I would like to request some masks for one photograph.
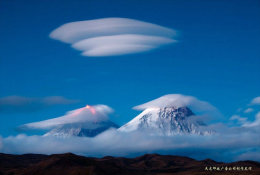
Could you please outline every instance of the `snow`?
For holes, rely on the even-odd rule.
[[[108,129],[113,128],[118,128],[118,126],[116,124],[109,120],[105,121],[104,121],[96,123],[97,122],[84,123],[76,125],[75,124],[71,125],[66,125],[55,128],[45,134],[44,136],[48,136],[67,137],[75,136],[86,137],[92,137],[97,135]]]
[[[203,122],[196,120],[196,117],[190,109],[186,107],[167,107],[163,108],[149,108],[145,110],[140,114],[132,120],[118,129],[118,131],[125,132],[130,132],[139,130],[149,133],[153,135],[165,135],[169,136],[179,134],[192,134],[207,135],[213,133],[213,131],[207,130],[206,126]]]

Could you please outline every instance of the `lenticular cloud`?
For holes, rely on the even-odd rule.
[[[134,109],[139,110],[144,110],[148,108],[154,108],[160,107],[158,108],[171,107],[181,107],[186,106],[191,108],[196,111],[209,111],[216,110],[216,108],[210,104],[208,102],[199,100],[196,98],[192,96],[188,96],[180,94],[168,94],[151,101],[148,102],[134,107]]]
[[[20,129],[24,130],[29,129],[51,129],[64,125],[71,124],[75,124],[89,122],[94,122],[103,121],[108,119],[108,114],[114,111],[113,110],[113,109],[105,105],[99,105],[91,106],[87,105],[86,107],[76,109],[68,112],[64,115],[60,117],[50,119],[42,121],[30,123],[20,126],[19,130]]]
[[[211,117],[217,117],[215,118],[222,117],[222,115],[218,110],[218,109],[209,103],[205,101],[200,100],[192,96],[188,96],[180,94],[167,94],[169,95],[165,95],[153,100],[143,104],[133,107],[133,109],[138,110],[145,110],[149,108],[157,108],[174,107],[178,107],[176,108],[183,107],[188,107],[194,112],[198,114],[210,114]]]
[[[163,45],[170,44],[177,41],[172,38],[176,36],[176,31],[171,29],[154,24],[131,19],[123,18],[105,18],[101,19],[82,21],[68,23],[61,26],[51,32],[50,37],[52,38],[72,45],[72,47],[78,50],[82,51],[82,56],[111,56],[129,54],[133,53],[137,53],[147,51],[157,48]]]

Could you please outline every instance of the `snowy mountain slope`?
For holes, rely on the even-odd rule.
[[[165,135],[170,136],[168,135],[185,134],[192,134],[207,135],[213,133],[213,131],[207,130],[206,125],[201,121],[197,120],[195,114],[187,107],[177,107],[179,108],[171,107],[166,107],[162,108],[147,108],[140,114],[132,120],[118,129],[120,131],[128,132],[133,131],[139,130],[147,132],[153,135]]]
[[[53,129],[45,134],[44,136],[49,136],[68,137],[72,136],[87,137],[93,137],[111,128],[118,128],[118,126],[116,124],[109,120],[105,121],[104,121],[96,123],[86,123],[75,125],[67,125],[58,127]]]
[[[118,128],[118,126],[110,120],[109,121],[108,114],[113,111],[112,109],[105,105],[97,105],[93,106],[87,105],[86,106],[78,109],[67,112],[64,116],[38,122],[32,123],[27,124],[26,126],[47,129],[52,129],[43,136],[49,136],[68,137],[72,136],[89,137],[93,137],[101,133],[110,128]]]

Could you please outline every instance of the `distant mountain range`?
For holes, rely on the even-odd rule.
[[[70,153],[64,154],[45,155],[33,154],[18,155],[2,154],[0,152],[0,175],[209,175],[207,174],[214,175],[216,174],[227,175],[233,174],[238,175],[260,175],[260,163],[252,161],[243,161],[228,163],[217,162],[209,159],[199,161],[186,157],[152,154],[148,154],[134,158],[112,157],[109,156],[101,158],[86,157],[75,155]],[[237,170],[237,167],[251,167],[253,170]],[[213,170],[214,167],[224,168],[221,170]],[[225,171],[225,167],[232,168]],[[210,171],[210,166],[212,170]]]

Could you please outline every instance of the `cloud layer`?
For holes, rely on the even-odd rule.
[[[260,142],[256,140],[259,131],[247,128],[226,128],[225,126],[217,125],[214,129],[218,131],[218,134],[205,136],[193,135],[177,135],[173,137],[169,136],[152,136],[142,132],[134,132],[126,133],[111,129],[93,138],[87,137],[77,137],[61,138],[50,136],[42,137],[44,136],[33,136],[19,135],[15,137],[11,136],[3,139],[3,147],[0,151],[6,153],[15,153],[19,154],[28,153],[41,153],[46,154],[72,152],[77,154],[81,154],[87,156],[104,156],[108,155],[115,156],[135,156],[148,153],[172,154],[192,157],[198,159],[203,159],[210,158],[221,161],[231,161],[243,159],[243,154],[251,153],[251,155],[245,155],[247,159],[254,160],[258,160],[260,151]]]
[[[169,95],[165,95],[156,99],[140,105],[133,107],[133,109],[138,110],[144,110],[148,108],[155,108],[174,107],[188,107],[192,109],[192,111],[197,112],[211,112],[212,114],[220,116],[221,115],[219,111],[212,105],[209,103],[205,101],[202,101],[192,96],[188,96],[180,94],[167,94]]]
[[[50,33],[50,38],[58,40],[72,45],[72,47],[78,50],[82,51],[82,55],[87,56],[111,56],[120,55],[143,52],[151,50],[167,44],[178,42],[172,38],[176,36],[176,31],[171,29],[154,24],[137,20],[130,19],[126,18],[103,18],[101,19],[73,22],[65,24],[59,27]]]
[[[74,100],[68,99],[64,97],[60,96],[51,96],[39,98],[33,97],[13,96],[6,96],[8,97],[4,97],[0,98],[0,112],[11,113],[15,113],[28,112],[37,111],[50,106],[57,105],[64,105],[76,103],[78,102],[78,100]]]
[[[64,116],[59,117],[51,119],[38,122],[29,123],[21,126],[20,129],[26,130],[27,129],[49,129],[56,128],[60,126],[77,124],[88,124],[92,122],[97,122],[104,121],[108,119],[107,115],[113,111],[111,108],[105,105],[99,105],[91,106],[87,105],[86,107],[81,108],[67,112]],[[92,126],[87,126],[90,127]]]

